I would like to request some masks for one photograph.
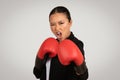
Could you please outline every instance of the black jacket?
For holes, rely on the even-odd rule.
[[[59,61],[58,56],[55,57],[51,59],[50,69],[49,80],[87,80],[88,76],[88,68],[87,70],[84,74],[80,75],[77,75],[75,71],[74,66],[76,64],[72,63],[70,65],[66,66],[62,65]],[[66,39],[69,39],[75,43],[81,51],[85,59],[84,52],[83,46],[84,46],[83,42],[77,39],[71,31],[71,35]],[[38,78],[40,78],[40,80],[46,80],[46,67],[44,64],[44,68],[43,66],[42,71],[39,71],[35,66],[33,71],[34,73],[34,75]]]

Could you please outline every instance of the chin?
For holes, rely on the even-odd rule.
[[[62,41],[62,39],[60,38],[56,38],[60,41]]]

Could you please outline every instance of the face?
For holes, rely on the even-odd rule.
[[[70,34],[70,28],[72,24],[72,21],[69,21],[65,14],[63,13],[54,13],[56,14],[52,14],[49,19],[50,23],[51,30],[55,36],[56,36],[59,41],[61,41],[67,38]]]

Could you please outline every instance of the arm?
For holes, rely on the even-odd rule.
[[[56,39],[52,38],[47,38],[42,44],[39,49],[36,57],[35,66],[33,70],[33,72],[36,77],[37,78],[41,78],[39,77],[43,74],[41,73],[45,71],[42,70],[46,67],[45,65],[48,58],[49,56],[51,58],[56,56],[57,54],[58,41]]]
[[[87,70],[87,69],[84,58],[82,51],[78,48],[79,47],[75,45],[77,44],[73,44],[75,43],[70,40],[63,40],[59,45],[58,53],[58,57],[61,63],[61,64],[66,65],[68,65],[72,62],[75,64],[74,67],[76,74],[76,75],[80,76],[84,74]]]
[[[81,63],[81,66],[76,66],[74,67],[76,74],[80,80],[86,80],[87,79],[89,75],[87,66],[85,61],[85,57],[84,54],[85,56],[84,50],[84,46],[83,42],[76,39],[77,41],[74,42],[78,47],[82,53],[83,57],[84,57],[84,61],[82,65]],[[78,43],[75,43],[76,42]],[[80,73],[82,74],[79,74]]]
[[[36,55],[35,65],[33,71],[33,73],[37,79],[40,78],[42,73],[43,73],[46,66],[47,65],[45,65],[48,58],[48,55],[45,55],[44,59],[37,58],[39,57],[37,56]]]

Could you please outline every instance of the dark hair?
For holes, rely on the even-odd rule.
[[[70,23],[71,17],[69,10],[65,7],[61,6],[56,6],[58,7],[53,8],[49,15],[49,19],[51,15],[57,13],[64,13],[68,19]]]

